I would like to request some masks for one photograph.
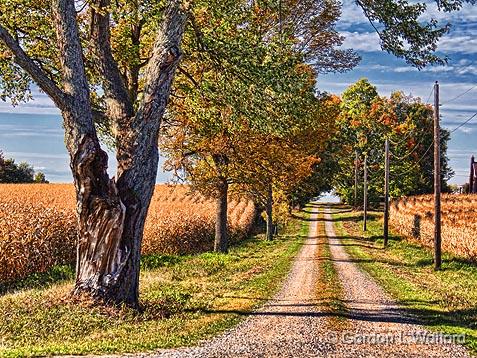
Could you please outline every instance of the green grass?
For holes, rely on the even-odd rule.
[[[344,330],[347,326],[346,314],[347,310],[343,302],[344,298],[344,291],[342,285],[331,256],[328,238],[325,231],[325,224],[323,220],[324,215],[321,211],[318,216],[317,229],[318,246],[317,255],[319,273],[316,294],[320,310],[331,314],[326,321],[329,329],[340,330]]]
[[[446,253],[443,256],[442,271],[434,271],[432,253],[429,249],[407,241],[396,235],[391,235],[388,247],[383,250],[382,225],[382,215],[378,213],[371,213],[371,218],[368,222],[368,231],[363,234],[361,213],[351,212],[333,214],[336,221],[336,230],[351,257],[366,271],[372,276],[395,298],[404,306],[406,310],[420,317],[425,325],[432,330],[452,334],[466,334],[466,344],[474,354],[477,353],[477,284],[477,265]]]
[[[261,237],[252,238],[232,248],[228,254],[206,253],[194,256],[151,256],[143,258],[142,265],[140,299],[144,309],[141,313],[127,308],[111,309],[91,304],[88,300],[73,300],[69,295],[72,285],[71,277],[52,272],[37,277],[37,282],[32,276],[23,286],[21,282],[7,288],[0,298],[0,356],[12,357],[63,354],[88,354],[142,352],[163,348],[191,345],[202,339],[215,335],[235,324],[272,295],[278,289],[307,233],[309,223],[295,218],[288,227],[286,232],[270,243]]]

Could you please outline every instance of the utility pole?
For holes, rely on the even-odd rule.
[[[434,213],[435,226],[434,231],[434,270],[440,270],[442,261],[441,256],[441,179],[440,156],[440,146],[439,103],[439,84],[436,80],[434,87],[434,200],[435,204]]]
[[[358,153],[356,149],[355,154],[355,161],[354,176],[355,174],[354,183],[354,207],[356,208],[358,204],[357,198],[358,188]]]
[[[474,165],[475,159],[473,155],[471,158],[470,171],[469,186],[468,193],[474,193],[474,180],[475,182],[474,173]]]
[[[385,143],[385,182],[384,189],[385,193],[384,214],[384,224],[383,233],[384,243],[384,247],[386,247],[388,243],[389,221],[389,173],[390,169],[389,156],[389,140],[390,139],[386,138]]]
[[[367,153],[364,158],[364,194],[363,213],[363,231],[367,231],[367,184]]]

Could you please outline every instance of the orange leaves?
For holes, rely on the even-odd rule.
[[[0,189],[0,282],[19,279],[33,273],[46,271],[55,265],[73,263],[76,255],[76,242],[77,238],[74,189],[72,185],[64,184],[1,184]],[[143,243],[143,254],[168,253],[173,254],[198,252],[211,249],[212,245],[215,220],[215,202],[198,195],[188,195],[188,186],[177,186],[157,185],[151,204],[146,222]],[[229,226],[234,241],[244,237],[250,229],[255,215],[255,208],[251,201],[243,200],[239,201],[235,200],[229,204]]]

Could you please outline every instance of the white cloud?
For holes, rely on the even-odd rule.
[[[465,35],[450,34],[441,39],[438,45],[438,50],[444,53],[455,53],[472,54],[477,52],[477,34],[463,34]],[[346,38],[342,46],[346,48],[351,48],[358,51],[368,52],[381,51],[380,40],[378,35],[374,32],[359,32],[341,31],[340,33]]]
[[[342,14],[338,23],[338,26],[343,27],[343,28],[352,25],[363,24],[367,24],[369,23],[362,10],[356,4],[353,0],[342,0]]]
[[[419,71],[415,68],[410,66],[403,66],[401,67],[390,67],[389,70],[398,73],[415,72]]]
[[[446,13],[438,11],[435,1],[427,1],[428,5],[428,11],[421,18],[422,21],[428,21],[432,18],[437,20],[442,24],[451,23],[452,25],[450,33],[444,36],[439,43],[438,50],[447,53],[460,53],[471,54],[477,52],[477,32],[475,29],[475,23],[477,20],[477,7],[469,4],[464,5],[461,11],[458,12]],[[344,46],[350,48],[360,51],[368,52],[381,50],[378,36],[372,29],[362,11],[352,0],[344,0],[342,7],[342,15],[338,23],[338,27],[346,38]],[[357,26],[369,29],[366,31],[350,31]]]
[[[426,13],[421,16],[421,20],[428,21],[432,18],[437,20],[441,22],[448,22],[452,24],[460,23],[473,22],[477,21],[477,8],[470,4],[464,4],[460,11],[448,13],[439,11],[437,5],[435,1],[427,1],[427,9]]]
[[[420,18],[421,21],[428,21],[431,19],[437,20],[441,23],[451,23],[451,25],[462,24],[477,21],[477,7],[470,4],[465,4],[460,11],[450,13],[439,11],[435,0],[427,0],[427,10]],[[358,6],[356,4],[354,0],[342,0],[342,14],[338,24],[342,28],[353,25],[360,25],[369,24],[368,20],[363,13],[362,9]]]
[[[381,50],[379,36],[374,32],[355,32],[343,31],[339,33],[341,33],[345,38],[343,45],[343,47],[347,48],[351,48],[358,51],[370,52],[379,51]]]
[[[475,132],[475,128],[467,127],[464,126],[464,127],[459,128],[460,131],[466,134],[470,134]]]
[[[0,101],[0,112],[15,113],[22,113],[45,114],[58,114],[60,113],[50,98],[45,94],[41,92],[35,87],[32,90],[32,100],[26,103],[21,103],[13,108],[12,104],[9,101],[5,102]]]
[[[473,35],[469,34],[463,35],[457,35],[457,33],[452,33],[447,36],[443,37],[440,41],[438,45],[438,50],[447,53],[460,53],[471,54],[477,52],[477,38]]]
[[[14,158],[20,157],[23,158],[48,159],[69,159],[69,158],[68,154],[62,154],[44,153],[22,152],[10,151],[12,152],[6,152],[5,154]]]

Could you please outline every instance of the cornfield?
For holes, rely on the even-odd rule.
[[[468,259],[477,260],[477,225],[475,218],[477,214],[477,195],[454,195],[446,194],[442,196],[442,211],[441,215],[442,231],[442,246],[443,250]],[[433,247],[434,233],[434,201],[432,195],[424,195],[420,196],[404,197],[403,198],[392,201],[390,208],[390,223],[400,234],[417,241],[426,246]]]
[[[55,265],[73,263],[76,255],[76,242],[77,238],[74,189],[72,185],[66,184],[1,184],[0,189],[0,282],[10,281],[22,278],[32,273],[43,272]],[[213,246],[215,218],[215,202],[199,195],[190,194],[187,186],[177,186],[157,185],[151,204],[146,222],[143,243],[143,254],[187,254],[210,250]],[[237,241],[245,237],[252,227],[255,216],[255,208],[252,201],[231,199],[229,203],[229,227],[232,241]]]

